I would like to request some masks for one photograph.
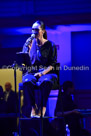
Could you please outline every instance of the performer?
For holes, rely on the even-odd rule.
[[[46,106],[48,97],[50,93],[51,89],[53,85],[57,80],[57,76],[55,73],[54,67],[57,61],[57,54],[56,47],[54,43],[48,40],[47,39],[47,32],[46,32],[44,23],[41,21],[36,21],[32,26],[32,33],[31,37],[27,39],[26,43],[25,43],[23,48],[23,52],[28,52],[30,57],[31,63],[31,72],[29,68],[28,72],[24,75],[23,76],[24,97],[24,104],[29,108],[32,104],[31,117],[37,115],[41,116],[41,114],[40,109],[38,113],[36,113],[37,109],[37,107],[35,101],[35,95],[34,91],[36,88],[36,86],[38,86],[40,90],[41,97],[39,98],[42,100],[40,104],[39,109],[41,108],[41,104],[42,106],[42,116],[44,116],[46,111]]]

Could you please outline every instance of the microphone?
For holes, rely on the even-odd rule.
[[[35,34],[34,33],[30,35],[32,36],[28,38],[25,43],[24,46],[28,47],[29,45],[35,37]]]

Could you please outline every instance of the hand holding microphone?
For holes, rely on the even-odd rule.
[[[29,52],[30,48],[31,50],[32,40],[38,35],[38,31],[34,30],[32,30],[32,32],[31,37],[28,38],[23,46],[23,48],[22,52],[27,53],[25,52]]]
[[[35,38],[35,34],[32,34],[31,37],[29,37],[26,41],[24,45],[27,47],[31,44],[32,40]]]

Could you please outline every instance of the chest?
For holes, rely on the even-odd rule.
[[[50,48],[48,47],[41,47],[43,48],[38,48],[37,51],[37,57],[40,59],[47,59],[49,56],[50,52]]]

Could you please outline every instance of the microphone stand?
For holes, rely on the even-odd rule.
[[[12,66],[12,67],[14,70],[14,81],[15,93],[16,95],[16,89],[17,91],[16,87],[17,83],[16,85],[16,71],[17,65],[15,60]]]
[[[16,100],[15,98],[16,108],[15,112],[16,114],[16,119],[17,117],[17,90],[16,85],[17,87],[16,78],[16,74],[17,64],[15,60],[12,66],[12,67],[14,70],[14,84],[15,92]],[[17,125],[17,118],[16,120],[16,127]]]

